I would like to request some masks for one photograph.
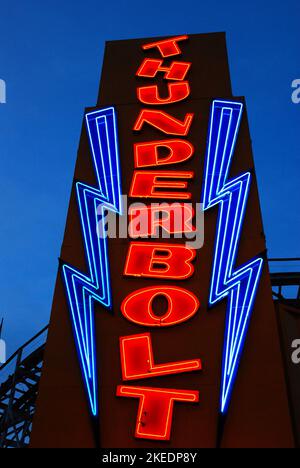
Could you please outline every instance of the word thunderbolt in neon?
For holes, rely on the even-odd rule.
[[[220,408],[222,413],[226,413],[238,367],[258,285],[262,269],[263,259],[258,257],[237,268],[235,264],[240,236],[252,177],[249,171],[233,179],[227,180],[243,111],[243,104],[238,102],[231,102],[220,100],[214,100],[212,106],[209,125],[208,143],[205,166],[203,196],[203,209],[207,210],[219,204],[219,209],[209,301],[211,306],[226,297],[228,301],[227,305],[225,334],[223,354]]]
[[[92,187],[80,182],[76,182],[76,192],[88,269],[88,274],[79,271],[75,268],[66,264],[62,267],[64,280],[67,292],[68,303],[71,315],[78,355],[83,374],[84,382],[91,411],[94,416],[98,414],[97,393],[97,372],[95,360],[95,338],[93,302],[98,301],[107,308],[111,308],[111,293],[107,241],[104,231],[106,225],[100,222],[105,216],[105,210],[111,210],[121,215],[121,191],[117,137],[116,118],[114,108],[110,107],[86,114],[85,120],[93,160],[93,164],[98,186]]]

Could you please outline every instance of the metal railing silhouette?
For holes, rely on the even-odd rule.
[[[2,382],[0,385],[0,448],[23,448],[28,446],[32,424],[32,420],[35,410],[35,405],[41,373],[43,361],[43,356],[48,326],[46,326],[37,334],[17,350],[0,368],[0,378]]]

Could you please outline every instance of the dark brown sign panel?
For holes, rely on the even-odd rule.
[[[263,261],[265,246],[244,98],[232,98],[224,34],[204,34],[166,38],[107,42],[97,108],[87,110],[87,127],[82,130],[61,256],[61,263],[56,285],[43,371],[31,441],[32,447],[200,447],[292,447],[293,439],[275,315],[267,266]],[[88,241],[93,225],[88,222],[90,211],[88,204],[103,180],[96,172],[89,143],[93,140],[92,126],[96,115],[102,118],[103,125],[98,127],[101,156],[105,152],[103,140],[110,138],[109,122],[116,116],[118,135],[121,176],[112,162],[108,168],[111,173],[106,189],[115,201],[114,183],[127,196],[129,235],[107,238],[111,308],[108,294],[100,298],[94,280],[100,263]],[[85,311],[92,304],[95,321],[95,360],[92,341],[81,339],[76,332],[76,312]],[[187,233],[197,229],[198,237],[188,244],[186,238],[178,238],[172,216],[179,212],[184,222],[179,231]],[[88,313],[81,330],[84,337],[94,321]],[[105,208],[118,210],[107,195]],[[151,203],[168,202],[163,208],[151,207]],[[117,154],[114,142],[107,154]],[[205,217],[196,223],[200,208]],[[200,248],[199,241],[204,231],[204,245]],[[96,246],[101,252],[103,238]],[[101,159],[100,170],[107,163]],[[93,379],[94,362],[97,379]],[[70,270],[73,280],[68,282]]]

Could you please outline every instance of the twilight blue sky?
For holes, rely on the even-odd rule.
[[[299,236],[300,230],[299,199],[300,143],[300,106],[291,102],[291,82],[300,76],[299,46],[300,42],[300,4],[298,0],[281,1],[277,0],[216,0],[212,2],[200,0],[153,0],[149,2],[133,0],[44,0],[14,0],[0,3],[0,78],[7,82],[7,103],[0,106],[0,208],[1,218],[0,241],[0,315],[5,317],[4,337],[7,341],[9,354],[48,322],[60,248],[63,232],[84,106],[95,105],[105,40],[191,33],[226,31],[233,90],[235,95],[246,95],[265,228],[270,256],[300,256]]]

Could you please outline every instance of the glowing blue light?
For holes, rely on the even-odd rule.
[[[220,100],[213,100],[209,124],[208,144],[207,149],[204,175],[203,200],[203,207],[205,211],[220,203],[217,226],[209,302],[211,306],[228,296],[222,370],[221,393],[221,413],[226,412],[230,399],[253,306],[262,269],[263,259],[258,257],[235,269],[235,264],[239,241],[252,177],[249,171],[231,180],[227,180],[240,124],[243,108],[243,103]]]
[[[62,266],[63,276],[66,288],[68,303],[71,315],[78,355],[83,374],[84,381],[92,414],[96,416],[98,412],[97,395],[97,371],[95,361],[95,350],[94,301],[98,301],[107,308],[111,308],[111,294],[107,242],[104,223],[100,223],[105,214],[105,210],[111,210],[120,214],[122,210],[121,201],[121,187],[115,111],[112,107],[91,112],[85,115],[86,124],[98,187],[92,187],[80,182],[76,183],[76,191],[88,270],[87,274],[81,272],[74,267],[66,264]]]

